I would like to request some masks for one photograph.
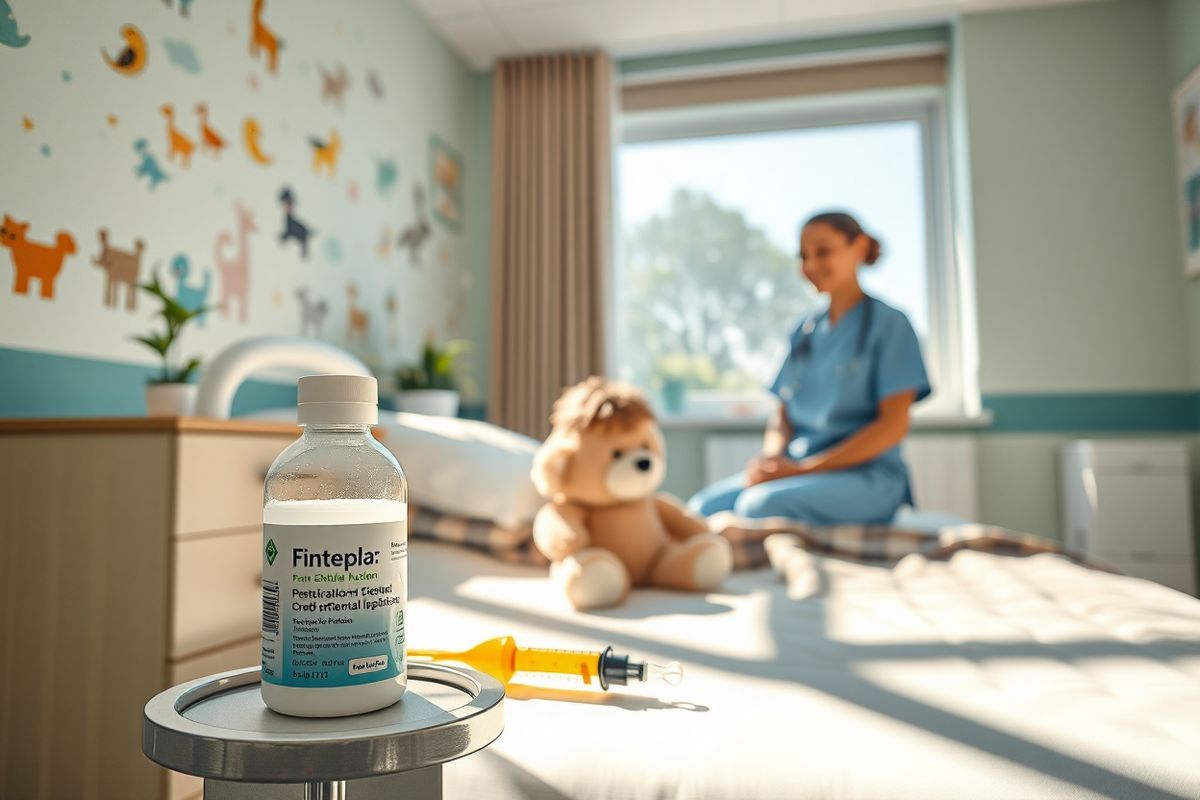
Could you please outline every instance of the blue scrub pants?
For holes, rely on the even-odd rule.
[[[691,498],[688,505],[693,512],[706,516],[723,511],[732,511],[740,516],[751,518],[784,517],[815,525],[830,525],[850,523],[885,523],[891,521],[898,509],[908,498],[908,477],[891,465],[877,461],[854,468],[789,477],[746,487],[744,472],[719,481],[703,489]]]

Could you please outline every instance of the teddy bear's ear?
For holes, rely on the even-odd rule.
[[[576,447],[562,436],[552,434],[543,444],[536,453],[530,475],[536,489],[545,498],[554,500],[561,494],[566,471]]]

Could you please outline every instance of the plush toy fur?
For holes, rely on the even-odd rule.
[[[633,387],[594,377],[565,390],[554,406],[551,433],[536,455],[531,476],[539,492],[549,501],[534,518],[533,543],[552,561],[551,578],[561,586],[569,602],[578,609],[612,606],[624,600],[632,586],[654,586],[683,590],[710,590],[718,586],[731,571],[732,557],[728,541],[708,531],[707,524],[669,496],[655,494],[665,475],[665,446],[655,418],[643,396]]]

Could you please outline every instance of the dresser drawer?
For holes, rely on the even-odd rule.
[[[264,478],[272,462],[296,437],[289,435],[259,435],[186,434],[178,438],[176,454],[175,515],[175,536],[184,537],[200,533],[261,525]]]
[[[239,668],[259,665],[261,658],[261,643],[258,635],[252,638],[215,651],[208,652],[193,658],[168,664],[168,680],[172,686],[210,675]],[[167,797],[171,800],[200,800],[203,790],[203,780],[197,777],[169,771],[167,778]]]
[[[168,655],[171,660],[178,660],[252,636],[261,629],[261,528],[247,531],[178,541],[173,548],[175,579],[173,589],[173,633]]]

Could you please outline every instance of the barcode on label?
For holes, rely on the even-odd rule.
[[[279,585],[277,581],[264,580],[262,582],[262,632],[264,636],[277,636],[279,631]]]

